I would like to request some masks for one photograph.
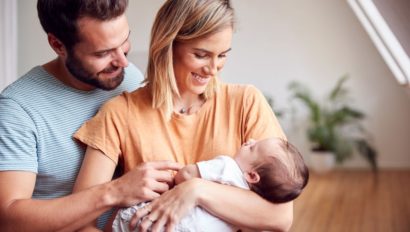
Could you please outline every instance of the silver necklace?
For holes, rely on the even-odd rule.
[[[189,114],[191,110],[196,104],[194,104],[196,103],[192,104],[188,107],[182,107],[179,111],[180,114]],[[201,101],[198,107],[200,108],[205,102],[204,98],[203,100],[202,98]]]
[[[186,108],[185,107],[181,108],[179,112],[180,114],[184,114],[188,113],[188,111],[193,107],[191,106]]]

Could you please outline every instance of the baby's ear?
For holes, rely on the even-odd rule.
[[[259,174],[255,171],[249,171],[244,173],[245,178],[248,183],[254,184],[259,182],[260,178]]]

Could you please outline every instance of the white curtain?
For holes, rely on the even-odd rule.
[[[10,83],[17,79],[17,44],[18,40],[17,35],[17,0],[0,0],[0,91],[4,89]]]

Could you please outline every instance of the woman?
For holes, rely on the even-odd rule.
[[[144,86],[131,93],[125,93],[105,104],[94,118],[83,125],[74,137],[89,146],[75,187],[76,191],[101,183],[110,179],[117,165],[121,165],[126,173],[141,163],[156,160],[170,160],[185,164],[189,164],[204,160],[208,160],[219,154],[228,154],[232,156],[242,143],[250,139],[262,139],[270,137],[285,137],[271,109],[261,93],[252,86],[225,84],[220,82],[217,75],[224,65],[227,55],[230,50],[234,23],[234,12],[228,0],[167,0],[158,12],[152,29],[148,68]],[[150,226],[153,231],[158,231],[166,225],[166,230],[171,231],[177,222],[190,210],[196,206],[200,206],[220,218],[234,225],[259,230],[288,230],[292,220],[292,202],[283,204],[271,204],[252,192],[199,179],[194,179],[185,182],[166,192],[152,202],[149,208],[139,211],[131,224],[135,225],[138,219],[149,214],[141,224],[141,231],[146,231]]]

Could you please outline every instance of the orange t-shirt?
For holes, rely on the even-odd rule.
[[[99,111],[95,117],[88,121],[75,133],[74,137],[87,145],[100,150],[116,163],[123,165],[125,173],[142,162],[160,160],[173,160],[185,165],[211,159],[221,154],[233,156],[243,143],[252,138],[257,140],[272,137],[285,137],[281,128],[273,112],[262,94],[255,87],[248,85],[225,84],[219,83],[217,92],[212,98],[207,100],[196,113],[189,115],[182,115],[173,113],[171,119],[167,119],[162,109],[152,109],[151,100],[147,87],[142,87],[131,93],[125,92],[121,95],[107,102]]]

